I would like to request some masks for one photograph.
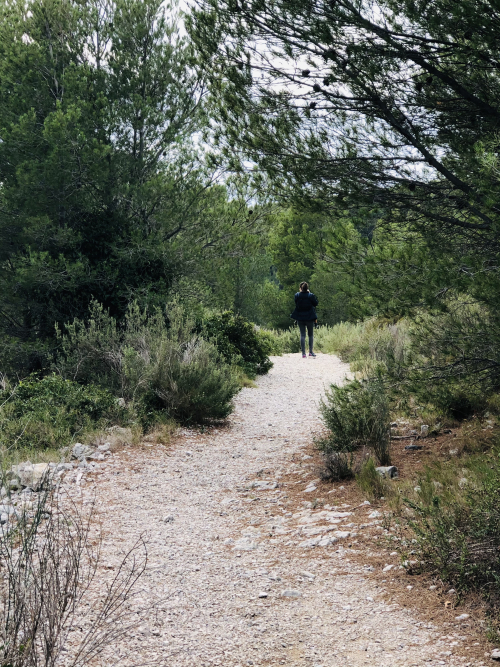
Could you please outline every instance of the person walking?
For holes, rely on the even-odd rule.
[[[316,357],[313,351],[313,334],[314,324],[317,319],[315,308],[318,304],[318,298],[309,290],[309,286],[307,282],[300,282],[299,291],[295,295],[295,310],[291,313],[291,317],[297,321],[300,331],[300,341],[302,354],[302,358],[306,358],[305,346],[306,330],[308,335],[309,343],[309,357]]]

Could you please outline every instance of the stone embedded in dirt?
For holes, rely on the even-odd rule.
[[[31,464],[29,461],[12,467],[11,472],[18,478],[20,487],[29,487],[36,491],[42,489],[48,478],[51,468],[48,463]]]
[[[15,513],[15,510],[13,506],[9,505],[1,505],[0,508],[0,514],[5,514],[9,515]]]
[[[390,571],[394,566],[393,564],[389,564],[384,567],[382,571],[385,572]]]
[[[376,510],[375,510],[369,514],[368,517],[369,518],[373,519],[381,517],[382,515],[383,514]]]
[[[468,619],[469,618],[469,614],[464,613],[456,617],[455,620],[459,621],[463,621]]]
[[[498,648],[493,650],[490,656],[492,660],[500,660],[500,648],[499,650]]]
[[[174,521],[174,516],[171,515],[166,517],[162,520],[166,523],[173,523]]]
[[[94,452],[93,448],[87,445],[81,443],[77,443],[73,446],[71,454],[74,459],[82,460],[87,457],[91,456]]]
[[[259,592],[258,597],[261,598],[266,598],[268,597],[268,593],[266,592]]]
[[[429,425],[421,425],[421,436],[424,437],[428,435],[429,429]]]
[[[295,590],[286,590],[282,592],[282,596],[285,597],[294,598],[298,598],[302,596],[302,592]]]
[[[257,548],[257,544],[248,538],[243,538],[236,540],[233,549],[238,550],[247,550],[245,551],[253,550]]]
[[[348,538],[351,534],[349,531],[334,531],[334,536],[338,539],[344,539]]]
[[[267,481],[261,480],[263,481],[257,481],[252,483],[251,488],[252,488],[256,490],[272,490],[278,488],[278,484],[275,482],[271,481]]]
[[[377,469],[375,470],[384,478],[390,479],[399,477],[398,476],[398,469],[394,466],[383,466],[375,468]]]
[[[423,449],[423,446],[419,445],[415,445],[411,444],[413,445],[406,445],[404,449],[410,451],[418,451]]]

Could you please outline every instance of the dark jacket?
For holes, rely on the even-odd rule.
[[[317,319],[315,308],[318,304],[318,299],[312,292],[297,292],[295,295],[295,302],[296,306],[294,311],[291,313],[290,317],[298,321],[309,321]]]

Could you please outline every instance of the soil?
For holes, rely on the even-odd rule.
[[[101,664],[192,666],[288,665],[301,667],[446,665],[474,667],[491,662],[481,623],[480,607],[455,608],[456,600],[444,588],[422,575],[411,575],[401,565],[401,559],[388,545],[382,506],[367,505],[355,483],[329,485],[318,480],[319,455],[312,442],[322,429],[318,409],[319,400],[330,382],[341,383],[349,373],[349,366],[330,354],[302,360],[299,354],[276,357],[271,372],[257,381],[257,388],[244,388],[235,400],[235,410],[225,426],[204,429],[180,429],[170,446],[147,443],[113,454],[97,473],[79,479],[83,501],[93,502],[104,532],[102,567],[112,571],[141,535],[148,543],[148,568],[138,583],[136,626],[116,647],[113,657]],[[431,439],[422,452],[407,452],[401,440],[395,449],[396,465],[407,475],[428,456]],[[470,615],[466,620],[455,620],[463,612]]]

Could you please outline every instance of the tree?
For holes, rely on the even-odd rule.
[[[112,316],[123,317],[129,302],[136,299],[142,306],[164,304],[169,291],[178,278],[195,270],[202,252],[208,253],[249,222],[228,205],[226,190],[217,184],[218,168],[206,164],[204,152],[195,142],[206,121],[203,104],[206,88],[203,75],[193,67],[192,48],[178,31],[174,9],[158,0],[88,0],[34,0],[28,3],[16,1],[1,4],[0,25],[0,331],[17,345],[24,341],[37,356],[42,341],[55,335],[54,325],[86,317],[93,298],[108,308]]]
[[[259,165],[273,182],[275,194],[309,209],[327,211],[332,222],[331,240],[324,257],[338,274],[340,260],[372,311],[387,309],[398,312],[424,306],[442,308],[451,294],[464,294],[488,310],[485,355],[500,342],[500,276],[498,271],[500,192],[496,157],[498,153],[497,123],[500,118],[500,62],[497,57],[500,13],[492,0],[435,0],[367,0],[357,4],[349,0],[247,0],[200,0],[188,24],[199,54],[218,87],[212,104],[219,104],[221,122],[213,137],[234,163],[235,152]],[[497,378],[500,387],[500,365],[496,360]]]

